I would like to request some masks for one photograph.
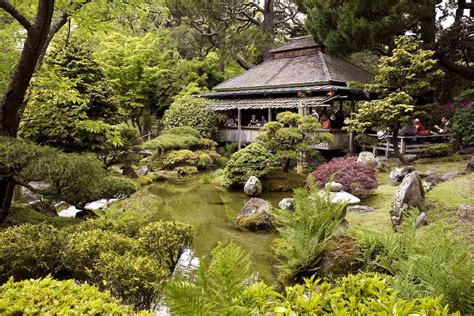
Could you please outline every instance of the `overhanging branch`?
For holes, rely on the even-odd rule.
[[[14,18],[27,30],[29,30],[32,26],[31,22],[22,14],[12,5],[6,0],[0,0],[0,7],[8,13]]]

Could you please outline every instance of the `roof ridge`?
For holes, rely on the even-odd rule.
[[[323,52],[320,50],[318,53],[318,54],[320,57],[321,58],[323,71],[326,77],[327,77],[327,81],[331,81],[332,79],[331,75],[329,71],[329,69],[326,62],[326,59]]]

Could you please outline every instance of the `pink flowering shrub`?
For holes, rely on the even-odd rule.
[[[325,184],[333,179],[333,181],[343,184],[343,190],[359,197],[364,197],[372,193],[378,187],[375,171],[368,163],[358,162],[353,158],[333,158],[331,161],[320,166],[308,176],[319,186],[323,188]]]

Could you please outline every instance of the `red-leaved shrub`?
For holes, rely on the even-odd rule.
[[[333,158],[331,161],[320,166],[308,176],[312,177],[318,186],[323,187],[327,182],[334,181],[343,184],[343,190],[359,197],[363,197],[372,193],[377,187],[377,181],[375,171],[368,163],[358,162],[353,158]]]

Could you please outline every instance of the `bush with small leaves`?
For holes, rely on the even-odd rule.
[[[61,259],[64,266],[75,278],[87,280],[88,276],[88,272],[99,259],[101,253],[112,252],[118,255],[122,255],[128,252],[135,252],[137,249],[137,242],[133,239],[124,235],[110,231],[106,231],[99,229],[94,229],[75,232],[67,236],[67,242],[60,253]]]
[[[275,161],[275,157],[262,145],[255,143],[249,145],[246,147],[233,154],[229,160],[223,172],[223,183],[226,187],[230,187],[238,185],[244,185],[250,176],[254,176],[261,179],[271,171],[270,167]]]
[[[457,112],[454,117],[454,122],[452,127],[450,131],[461,145],[466,147],[474,145],[474,106],[471,105],[464,109]]]
[[[5,281],[10,277],[14,277],[17,280],[42,277],[48,274],[54,274],[60,265],[60,260],[58,253],[62,246],[62,236],[59,230],[51,225],[43,224],[24,224],[22,225],[10,227],[0,232],[0,282]]]
[[[334,158],[329,162],[318,167],[315,171],[310,174],[309,179],[311,181],[315,181],[322,188],[327,182],[334,181],[343,184],[343,190],[359,197],[364,197],[372,193],[377,187],[377,181],[375,171],[368,163],[358,162],[352,158]]]
[[[426,157],[440,157],[447,156],[453,153],[454,149],[452,144],[435,144],[437,145],[432,145],[428,147],[426,147],[421,150],[421,154]]]
[[[148,255],[152,256],[162,264],[162,265],[167,266],[171,274],[173,272],[179,259],[186,248],[188,248],[192,245],[193,237],[192,227],[193,226],[177,222],[164,222],[161,221],[152,223],[140,228],[138,241],[140,246]]]
[[[162,289],[162,285],[169,275],[166,267],[162,266],[158,260],[148,256],[139,256],[129,253],[121,255],[111,252],[106,252],[101,254],[97,261],[94,264],[92,269],[88,271],[89,278],[99,289],[109,291],[113,296],[121,299],[125,304],[134,306],[139,309],[150,309],[153,303],[156,303]]]
[[[107,292],[102,292],[90,285],[79,285],[73,280],[58,281],[48,277],[42,279],[17,282],[10,280],[0,287],[0,314],[5,315],[100,315],[104,314],[111,315],[152,315],[152,313],[143,311],[137,313],[130,307],[121,304],[121,301],[114,298]]]
[[[208,138],[213,136],[213,134],[216,130],[216,126],[217,117],[215,112],[210,111],[205,108],[209,101],[205,99],[195,97],[187,95],[189,96],[183,96],[176,99],[165,113],[163,117],[163,124],[165,131],[175,127],[189,126],[199,131],[201,135]]]

